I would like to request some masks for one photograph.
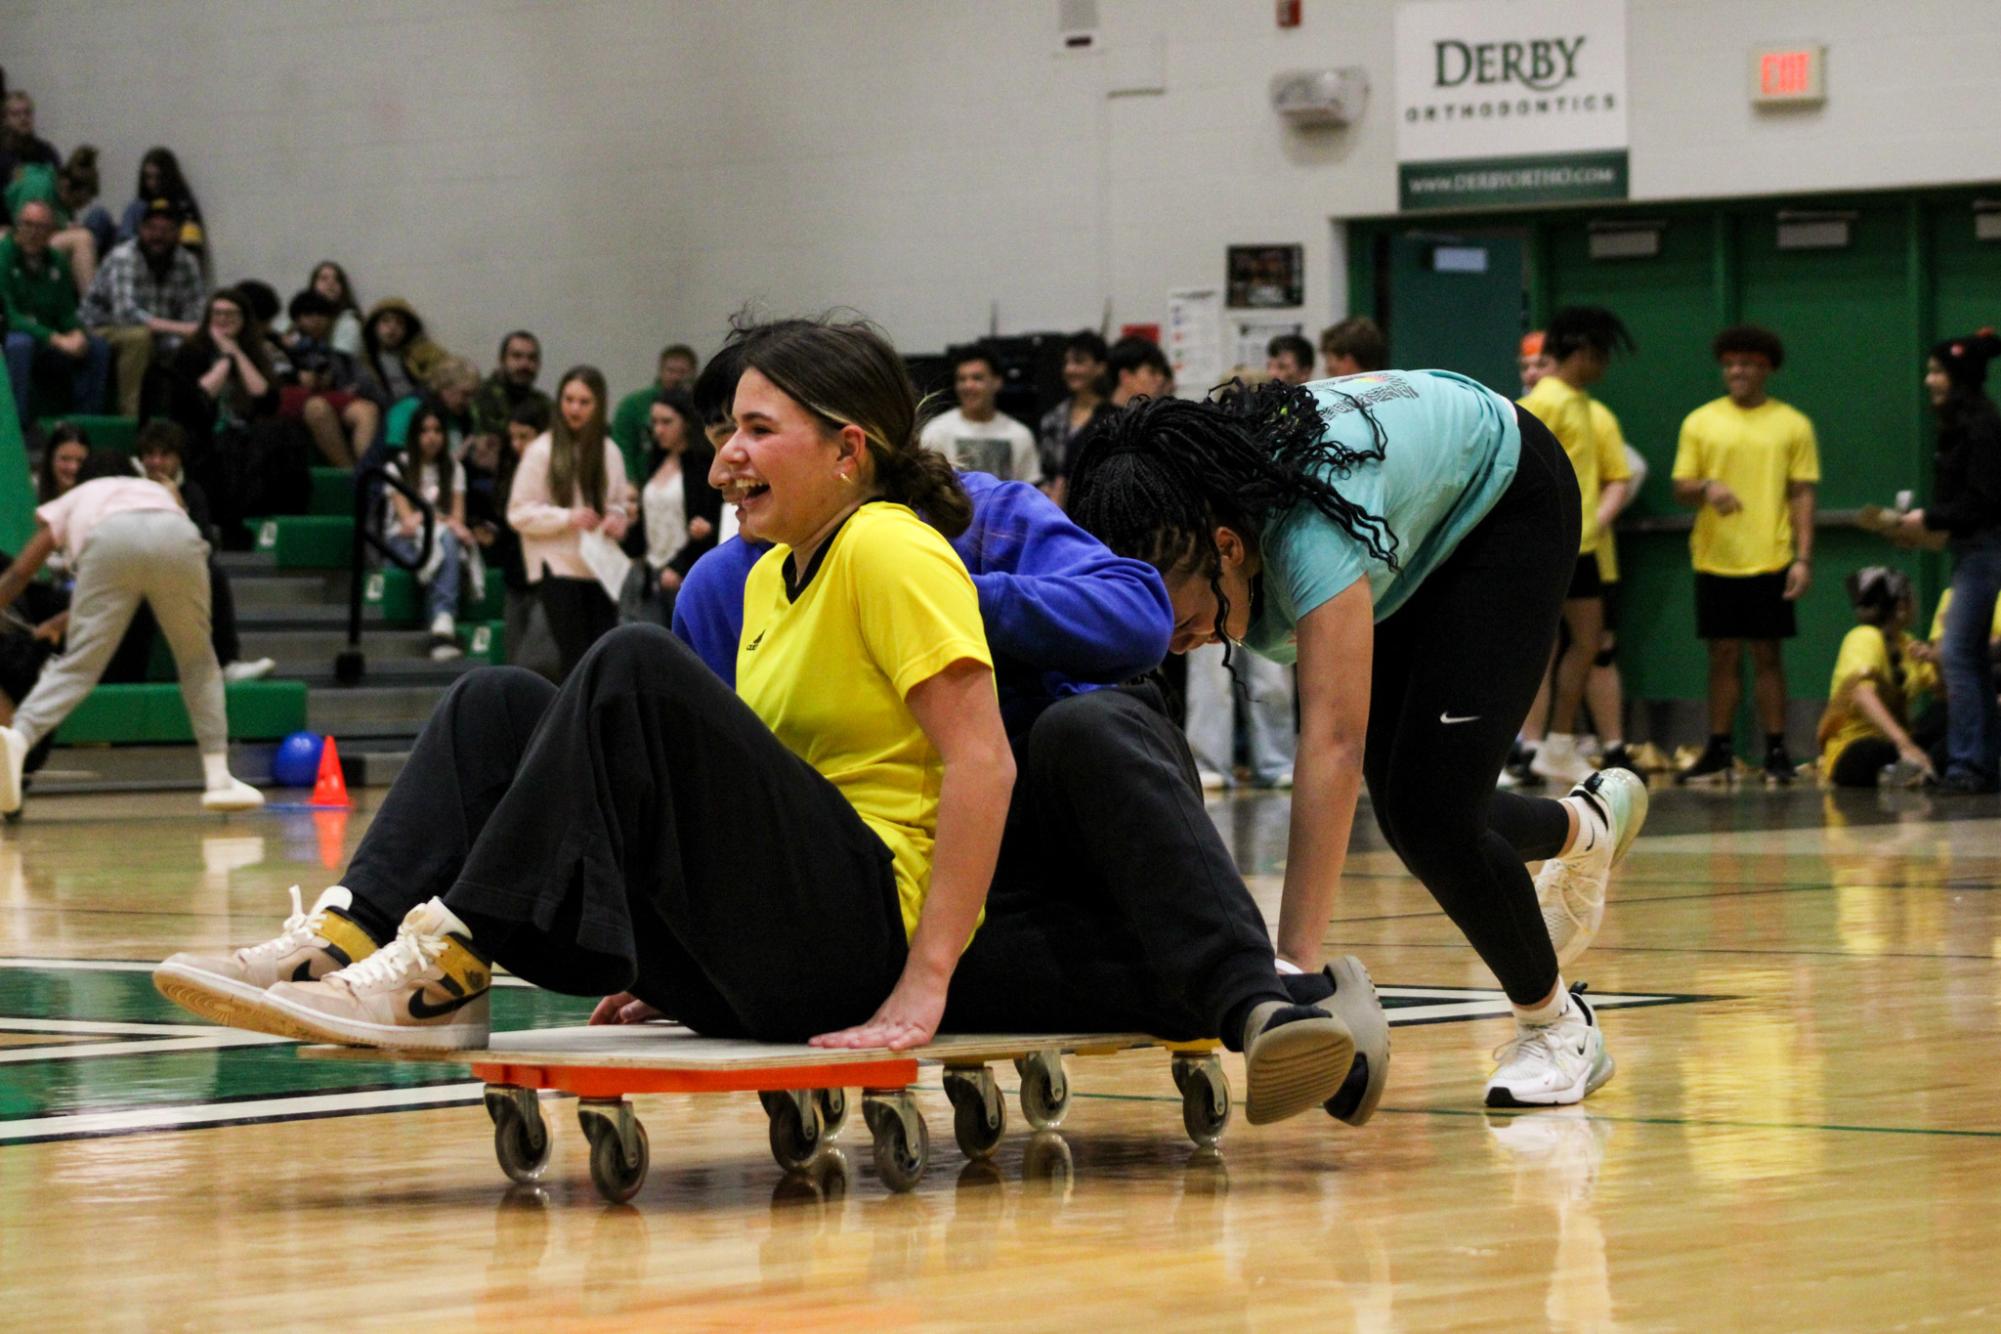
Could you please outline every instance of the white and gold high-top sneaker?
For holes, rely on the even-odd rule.
[[[217,954],[188,951],[172,955],[154,970],[153,979],[159,993],[209,1022],[267,1032],[282,1032],[269,1024],[261,1002],[265,989],[280,981],[310,981],[374,955],[379,946],[351,916],[352,894],[342,885],[324,889],[308,913],[302,908],[300,888],[290,887],[292,911],[278,936],[262,943]]]
[[[491,962],[472,941],[470,930],[435,897],[409,911],[395,940],[364,960],[309,982],[280,982],[262,993],[261,1002],[269,1030],[312,1041],[393,1048],[448,1050],[481,1047],[488,1041]]]

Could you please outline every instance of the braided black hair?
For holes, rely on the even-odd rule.
[[[1119,554],[1143,560],[1167,576],[1190,568],[1206,576],[1218,602],[1216,632],[1223,637],[1230,607],[1220,584],[1221,562],[1214,530],[1227,526],[1253,546],[1271,525],[1301,503],[1309,503],[1392,569],[1399,568],[1397,537],[1385,519],[1348,500],[1329,479],[1344,479],[1360,464],[1385,458],[1387,435],[1362,398],[1330,388],[1370,425],[1373,447],[1360,450],[1327,436],[1320,401],[1306,388],[1274,382],[1250,388],[1238,379],[1223,387],[1212,402],[1139,398],[1122,411],[1105,415],[1088,430],[1069,480],[1070,517]]]

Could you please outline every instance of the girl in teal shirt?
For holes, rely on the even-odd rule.
[[[1560,801],[1496,792],[1496,780],[1542,675],[1575,563],[1581,513],[1576,480],[1559,444],[1537,420],[1474,381],[1445,371],[1385,371],[1296,386],[1228,387],[1216,401],[1143,400],[1097,427],[1070,479],[1072,517],[1118,552],[1150,561],[1166,579],[1176,619],[1173,652],[1221,640],[1298,667],[1301,731],[1277,946],[1282,968],[1317,969],[1363,781],[1386,840],[1465,934],[1509,995],[1519,1026],[1486,1090],[1489,1106],[1576,1103],[1611,1076],[1613,1065],[1589,1006],[1565,988],[1560,966],[1582,952],[1601,921],[1607,877],[1645,816],[1645,785],[1625,770],[1596,773]],[[1535,882],[1523,862],[1546,860]]]

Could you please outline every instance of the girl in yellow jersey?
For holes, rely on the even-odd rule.
[[[1829,701],[1818,727],[1821,775],[1830,784],[1846,787],[1877,787],[1885,768],[1903,762],[1910,777],[1936,776],[1930,755],[1913,736],[1910,705],[1915,695],[1938,690],[1938,676],[1930,644],[1907,633],[1914,616],[1914,600],[1909,577],[1889,567],[1873,566],[1856,571],[1847,579],[1847,590],[1858,624],[1844,636],[1830,681]]]

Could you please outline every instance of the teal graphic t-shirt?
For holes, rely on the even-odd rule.
[[[1520,454],[1520,434],[1514,404],[1479,383],[1446,370],[1375,372],[1309,383],[1326,423],[1324,436],[1358,452],[1382,450],[1384,458],[1361,460],[1344,475],[1329,469],[1321,474],[1346,498],[1367,512],[1384,518],[1396,539],[1397,570],[1372,555],[1367,547],[1307,501],[1297,505],[1261,537],[1263,603],[1246,636],[1245,645],[1262,656],[1287,664],[1296,661],[1298,621],[1363,577],[1368,579],[1376,622],[1393,614],[1492,508],[1514,477]]]

